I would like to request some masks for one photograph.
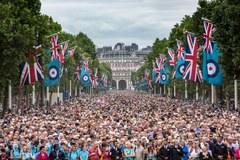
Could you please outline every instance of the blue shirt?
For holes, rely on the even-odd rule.
[[[22,158],[26,159],[27,160],[32,160],[31,155],[31,153],[27,152],[23,152],[22,154]]]
[[[71,151],[68,153],[68,158],[69,156],[70,160],[74,160],[80,157],[79,156],[77,152],[78,151]]]
[[[87,157],[89,153],[87,150],[83,150],[85,151],[81,151],[80,156],[82,159],[83,160],[87,160]]]
[[[189,147],[185,145],[183,148],[183,155],[182,159],[184,160],[188,160],[188,157]]]

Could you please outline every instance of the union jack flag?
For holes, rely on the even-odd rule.
[[[160,71],[164,69],[164,65],[166,61],[166,57],[164,55],[160,55],[159,59],[156,61],[157,65],[160,70]]]
[[[152,88],[151,81],[149,73],[147,69],[145,69],[145,74],[144,72],[145,78],[147,81],[148,86],[151,88]]]
[[[62,65],[60,69],[60,78],[64,77],[63,76],[64,70],[64,65]]]
[[[74,56],[75,51],[76,47],[72,47],[69,51],[69,55],[72,56]]]
[[[203,34],[204,40],[205,41],[204,44],[204,50],[208,53],[212,54],[213,52],[213,50],[211,42],[212,35],[215,29],[213,26],[213,24],[208,21],[204,20],[203,22],[204,26],[204,31],[205,33]]]
[[[38,57],[37,55],[37,59],[36,62],[32,65],[31,65],[27,62],[22,62],[19,66],[21,78],[20,76],[20,87],[24,86],[25,85],[31,84],[37,81],[43,80],[44,79],[44,75],[42,67],[42,60],[40,54]]]
[[[97,76],[98,72],[98,68],[96,68],[95,73],[93,78],[92,85],[93,88],[97,88],[98,84],[98,74]]]
[[[91,71],[89,69],[88,60],[84,60],[83,62],[85,71]],[[90,72],[90,74],[91,74],[91,73]]]
[[[170,48],[168,48],[169,59],[169,63],[171,67],[171,69],[175,69],[174,68],[176,64],[176,59],[175,54],[174,54],[172,49]]]
[[[74,76],[74,81],[77,82],[75,81],[80,80],[80,70],[81,70],[79,66],[75,69]]]
[[[61,47],[62,51],[60,55],[59,53],[60,63],[64,63],[64,60],[65,56],[68,46],[68,42],[65,42],[61,44]]]
[[[182,46],[182,42],[178,40],[176,40],[177,42],[177,55],[178,59],[184,60],[184,56],[185,58],[184,54],[185,52]]]
[[[58,58],[59,56],[58,50],[60,47],[58,43],[58,35],[56,34],[57,35],[53,35],[51,39],[52,49],[51,47],[52,56],[52,60],[54,60]]]
[[[103,86],[105,86],[106,88],[107,84],[107,77],[108,76],[104,75],[102,77]]]
[[[155,71],[157,76],[156,75],[155,83],[157,83],[160,79],[160,70],[161,72],[159,64],[159,60],[157,57],[155,63],[153,66],[153,71]]]
[[[203,80],[202,79],[202,74],[198,66],[197,62],[199,61],[198,54],[198,42],[197,38],[193,35],[189,33],[187,33],[187,44],[186,49],[185,66],[185,70],[183,74],[183,79],[187,79],[196,82],[200,82],[200,84]]]

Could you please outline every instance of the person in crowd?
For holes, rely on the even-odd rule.
[[[100,147],[100,143],[96,141],[95,141],[92,146],[89,150],[89,160],[97,160],[101,158],[102,153]]]
[[[131,148],[131,144],[128,140],[128,142],[126,142],[126,148],[124,150],[124,160],[134,160],[135,154],[134,149]]]
[[[110,150],[110,154],[111,160],[118,160],[122,159],[122,155],[123,155],[121,150],[119,142],[116,140],[115,140],[113,144],[113,145]]]
[[[144,153],[143,155],[144,148],[141,143],[141,141],[136,139],[135,141],[134,139],[134,143],[135,147],[134,150],[136,155],[135,158],[135,160],[143,160],[144,158]]]
[[[166,160],[170,159],[170,150],[168,146],[168,144],[166,140],[163,140],[162,145],[158,153],[157,157],[162,160]]]
[[[45,146],[41,146],[40,148],[40,152],[37,154],[36,159],[37,160],[49,160],[49,157],[45,150]]]
[[[234,156],[236,160],[240,160],[240,146],[239,144],[239,148],[235,150],[235,152]],[[240,144],[240,141],[239,142]]]
[[[213,157],[213,158],[220,159],[218,160],[223,159],[227,159],[228,157],[228,150],[226,144],[225,144],[222,142],[223,138],[222,134],[221,136],[220,134],[217,138],[217,143],[214,145],[212,153]]]
[[[13,149],[11,151],[11,159],[16,160],[20,160],[22,157],[22,151],[19,145],[17,143],[13,145]]]
[[[60,160],[64,160],[65,158],[65,157],[64,153],[60,150],[59,149],[58,143],[57,145],[56,143],[53,147],[54,150],[50,153],[49,158],[51,160],[57,160],[55,159]]]
[[[80,151],[80,159],[83,160],[88,160],[88,158],[89,152],[88,152],[86,144],[83,144],[81,148],[82,148],[82,151]]]
[[[183,155],[183,151],[182,147],[178,144],[178,140],[175,139],[174,141],[174,145],[172,147],[171,145],[170,152],[170,158],[168,159],[173,160],[182,160]]]

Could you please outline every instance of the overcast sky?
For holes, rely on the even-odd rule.
[[[41,0],[42,4],[41,12],[53,17],[53,19],[61,24],[64,31],[74,34],[76,34],[81,31],[89,36],[98,47],[107,46],[111,45],[112,46],[118,42],[122,42],[126,44],[137,43],[140,48],[148,45],[152,45],[156,38],[161,38],[168,37],[171,29],[175,24],[180,22],[185,15],[190,15],[197,9],[197,0]]]

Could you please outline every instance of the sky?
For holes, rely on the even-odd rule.
[[[127,45],[133,43],[137,43],[141,49],[149,44],[151,47],[156,38],[168,38],[171,29],[175,24],[180,22],[185,15],[193,15],[191,14],[197,10],[197,0],[41,0],[42,5],[41,8],[41,13],[51,16],[56,21],[62,25],[63,31],[76,35],[77,33],[82,32],[88,35],[93,41],[97,47],[108,46],[113,46],[118,42],[122,42]]]

